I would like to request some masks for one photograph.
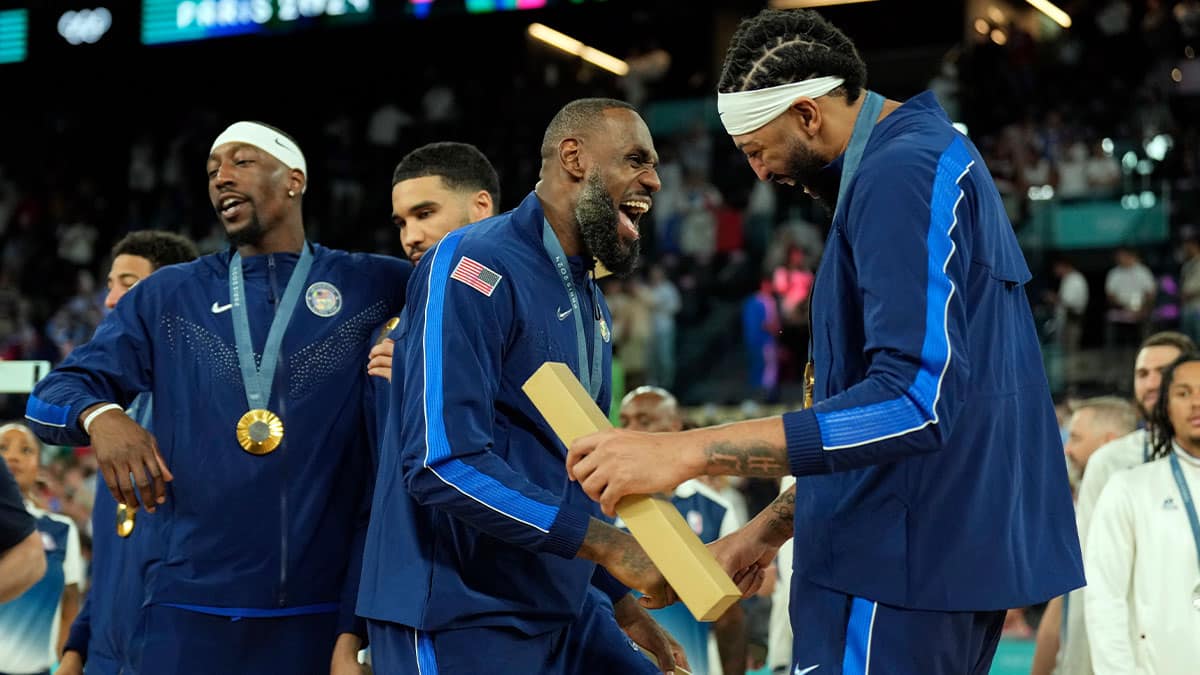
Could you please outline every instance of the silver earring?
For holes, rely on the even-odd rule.
[[[288,191],[288,195],[290,198],[294,198],[295,194],[296,193],[292,190],[290,190]]]

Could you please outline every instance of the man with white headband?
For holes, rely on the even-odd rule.
[[[731,40],[719,86],[718,108],[727,130],[760,179],[801,186],[833,208],[833,223],[812,294],[812,337],[807,381],[812,407],[764,419],[674,434],[609,431],[576,441],[568,457],[569,472],[608,512],[623,495],[660,492],[698,475],[797,476],[797,483],[741,530],[712,545],[728,571],[750,592],[761,582],[762,571],[789,536],[795,539],[790,611],[794,635],[792,671],[798,674],[893,672],[963,675],[988,672],[1008,608],[1034,605],[1084,584],[1062,447],[1024,285],[1031,277],[991,177],[974,145],[957,131],[930,92],[900,103],[866,90],[866,68],[850,39],[813,11],[765,11],[743,22]]]
[[[369,502],[370,456],[367,434],[367,375],[362,367],[376,326],[402,306],[411,265],[406,261],[328,249],[306,240],[300,203],[307,181],[305,157],[292,137],[262,123],[238,122],[217,137],[207,161],[209,198],[232,244],[227,250],[158,271],[129,290],[94,335],[35,387],[25,414],[37,434],[49,443],[93,446],[107,487],[119,503],[135,509],[140,502],[161,521],[162,543],[146,554],[141,609],[128,651],[133,673],[354,673],[365,627],[353,614]],[[152,435],[120,411],[142,391],[153,394]]]

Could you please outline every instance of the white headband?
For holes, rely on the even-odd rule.
[[[307,178],[306,162],[303,154],[297,145],[287,137],[263,125],[247,121],[241,121],[231,125],[221,133],[213,143],[210,153],[220,146],[229,143],[241,143],[251,145],[273,156],[290,169],[299,169]]]
[[[844,79],[832,76],[825,76],[807,80],[761,89],[730,93],[718,93],[718,110],[721,120],[729,135],[734,136],[752,132],[764,126],[785,112],[798,98],[805,97],[814,98],[825,95],[842,84]]]
[[[25,432],[34,439],[36,445],[40,448],[41,443],[30,427],[23,423],[17,422],[11,422],[0,425],[0,436],[12,430],[20,430]]]

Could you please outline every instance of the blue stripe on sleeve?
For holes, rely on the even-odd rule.
[[[939,422],[936,408],[943,378],[952,357],[948,322],[949,302],[957,289],[946,271],[956,249],[951,235],[958,223],[956,210],[964,195],[960,182],[970,169],[973,159],[961,139],[957,138],[939,157],[932,191],[930,224],[927,236],[927,266],[926,311],[920,368],[904,396],[868,405],[816,414],[825,450],[835,450],[859,446],[907,434]]]
[[[52,404],[37,398],[36,396],[30,395],[28,402],[25,416],[29,421],[46,426],[65,428],[67,424],[70,410],[69,406],[61,406]]]
[[[467,463],[451,457],[451,449],[445,429],[443,387],[444,380],[442,342],[445,295],[457,246],[464,231],[460,230],[445,237],[435,251],[429,278],[428,296],[425,311],[425,325],[422,339],[425,360],[424,387],[426,434],[426,454],[424,465],[446,484],[493,511],[548,534],[558,514],[558,507],[538,502],[506,486]]]

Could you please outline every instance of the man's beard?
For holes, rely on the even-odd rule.
[[[252,215],[249,222],[239,230],[233,231],[226,231],[227,238],[232,246],[239,247],[246,245],[255,245],[259,244],[265,234],[265,230],[256,215]]]
[[[786,167],[786,175],[804,187],[806,192],[832,213],[836,206],[840,176],[824,170],[829,164],[813,150],[798,140],[793,139],[790,146]]]
[[[588,177],[575,209],[575,215],[580,231],[584,254],[599,260],[612,274],[623,277],[629,275],[637,266],[640,250],[639,240],[624,242],[618,233],[618,211],[606,190],[598,170],[594,170]]]

